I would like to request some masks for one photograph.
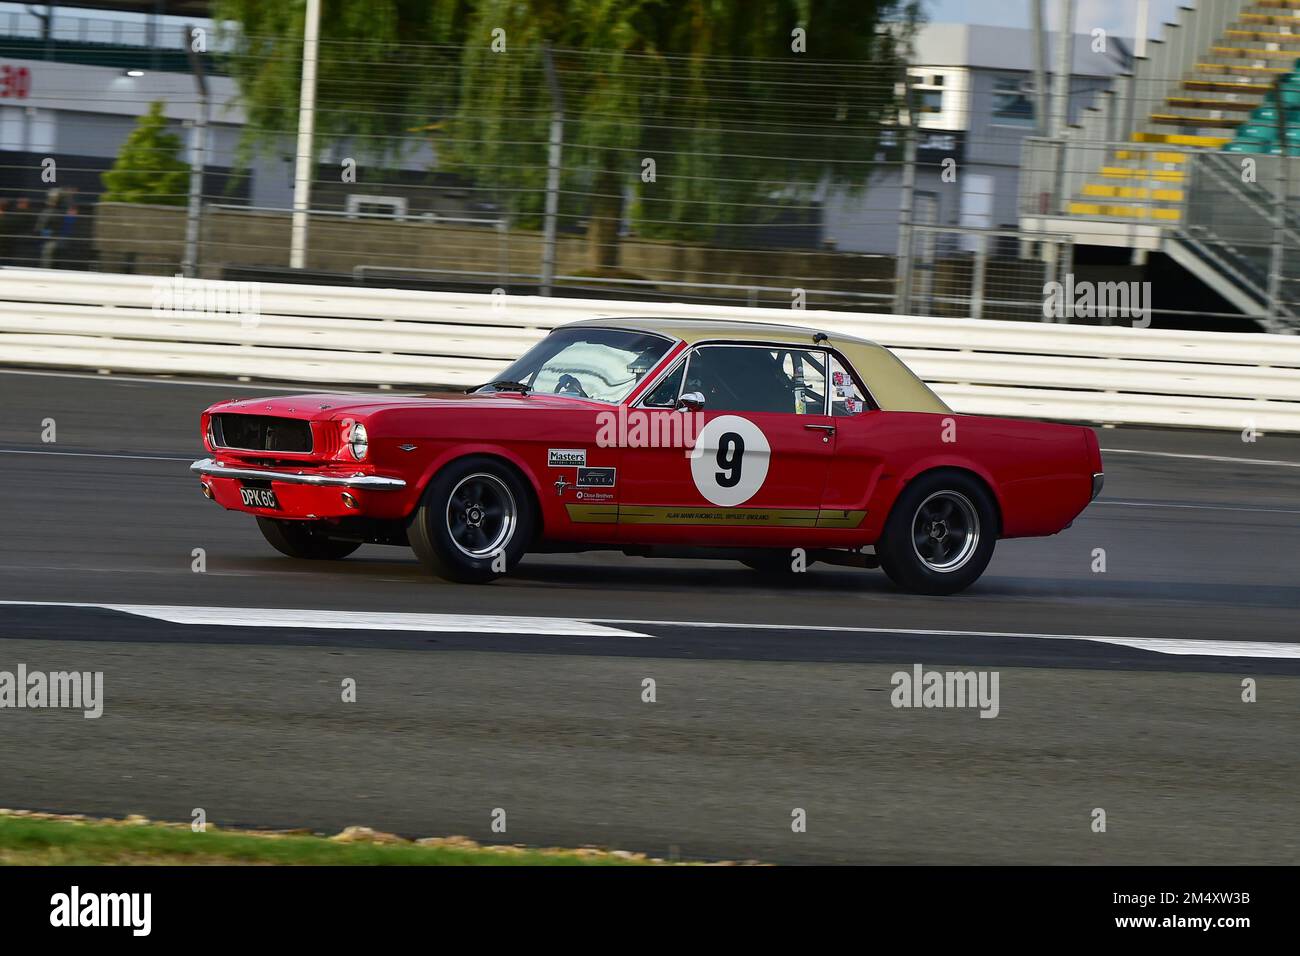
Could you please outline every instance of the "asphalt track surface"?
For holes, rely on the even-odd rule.
[[[270,551],[250,520],[205,502],[186,466],[198,455],[197,412],[215,399],[270,392],[254,386],[0,372],[0,603],[0,659],[0,670],[103,670],[106,704],[98,721],[74,711],[0,709],[0,806],[185,820],[200,806],[216,824],[338,829],[356,823],[416,836],[462,833],[481,840],[548,845],[599,844],[691,858],[763,859],[780,862],[1293,863],[1300,861],[1295,734],[1300,714],[1300,560],[1300,439],[1188,431],[1100,430],[1107,474],[1105,493],[1069,530],[1050,539],[1002,542],[984,579],[963,595],[941,599],[899,594],[880,573],[820,567],[778,586],[731,562],[652,561],[603,553],[529,557],[513,576],[481,588],[430,580],[407,550],[367,546],[340,563],[297,562]],[[919,662],[928,670],[996,669],[1001,679],[998,718],[980,719],[976,710],[893,708],[890,676]],[[357,681],[357,702],[340,701],[342,679]],[[807,811],[807,832],[791,832],[792,809]],[[506,810],[507,833],[490,831],[493,809]],[[44,419],[56,420],[57,443],[40,441]],[[1245,677],[1256,680],[1258,701],[1241,701]],[[1092,832],[1093,809],[1106,810],[1107,832]],[[206,572],[192,571],[193,548],[205,549]],[[645,678],[656,682],[656,702],[642,701]],[[1106,572],[1093,571],[1096,548],[1105,549]],[[213,624],[214,607],[242,624]],[[264,609],[291,609],[273,627]]]

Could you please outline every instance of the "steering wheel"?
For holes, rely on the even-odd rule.
[[[566,373],[560,376],[553,391],[556,395],[562,392],[576,392],[580,397],[587,398],[589,397],[583,388],[579,380],[571,374]]]

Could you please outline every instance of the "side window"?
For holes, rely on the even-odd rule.
[[[826,368],[827,354],[823,352],[796,349],[777,354],[782,364],[783,371],[790,377],[794,400],[793,411],[797,414],[808,414],[821,415],[825,413],[826,390]]]
[[[683,392],[697,391],[703,394],[707,411],[768,412],[819,415],[825,414],[826,378],[826,354],[820,350],[806,350],[787,347],[708,345],[698,347],[690,356]]]
[[[680,392],[686,366],[684,362],[678,362],[675,368],[666,375],[645,397],[642,404],[648,407],[671,408],[675,406]]]
[[[831,415],[838,417],[860,414],[868,408],[859,388],[851,374],[847,371],[836,357],[832,356],[830,360],[831,396]]]

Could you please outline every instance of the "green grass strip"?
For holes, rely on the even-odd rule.
[[[657,862],[635,854],[548,849],[488,848],[463,840],[436,841],[426,844],[411,842],[375,842],[393,837],[362,838],[346,841],[309,834],[264,834],[213,829],[196,833],[187,825],[70,819],[0,813],[0,865],[339,865],[498,866],[645,865]]]

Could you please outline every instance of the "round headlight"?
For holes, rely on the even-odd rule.
[[[348,442],[353,457],[358,460],[364,459],[368,449],[368,435],[365,426],[359,422],[352,425]]]

